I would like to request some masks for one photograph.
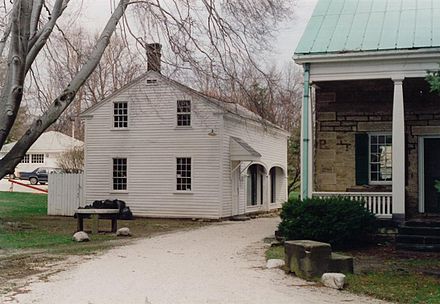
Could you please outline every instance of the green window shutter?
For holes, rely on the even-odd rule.
[[[369,158],[368,154],[369,150],[369,138],[368,134],[356,134],[355,139],[355,158],[356,180],[356,185],[367,185],[369,182],[369,175],[368,177],[369,169]]]

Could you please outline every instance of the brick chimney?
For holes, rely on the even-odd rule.
[[[146,45],[147,63],[147,69],[148,71],[152,70],[161,73],[161,49],[162,47],[160,43],[152,43]]]

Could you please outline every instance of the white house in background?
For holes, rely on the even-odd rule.
[[[30,148],[25,156],[17,167],[15,171],[32,171],[39,167],[57,167],[57,158],[63,153],[74,147],[81,147],[84,143],[81,141],[59,132],[55,131],[49,131],[42,134]],[[0,159],[10,151],[16,142],[12,142],[3,146],[0,152]]]
[[[211,98],[168,78],[153,70],[149,70],[145,74],[116,92],[111,96],[84,112],[81,117],[85,120],[85,197],[87,203],[107,198],[124,200],[136,216],[159,217],[220,218],[253,212],[266,211],[278,208],[287,198],[287,132],[268,122],[241,106]]]

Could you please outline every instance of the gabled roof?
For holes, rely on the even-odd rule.
[[[65,151],[74,147],[82,146],[83,142],[62,133],[55,131],[49,131],[42,134],[35,142],[28,151],[30,153],[36,152],[47,153],[54,152],[56,153]],[[12,142],[3,146],[0,152],[6,153],[12,149],[16,142]]]
[[[231,136],[231,143],[230,147],[231,151],[231,160],[249,161],[256,160],[260,159],[262,155],[257,151],[253,148],[246,142],[240,138]]]
[[[319,0],[317,5],[295,52],[295,56],[355,52],[402,50],[412,50],[426,48],[440,48],[440,0]]]
[[[210,103],[215,105],[224,111],[228,113],[266,125],[288,134],[288,132],[276,125],[266,120],[243,106],[236,103],[224,101],[207,95],[191,88],[183,84],[152,70],[150,70],[114,92],[109,96],[93,106],[84,111],[81,115],[81,117],[86,117],[91,115],[98,108],[119,94],[129,89],[152,75],[161,79],[176,87],[181,90],[188,92],[190,94],[200,97]]]

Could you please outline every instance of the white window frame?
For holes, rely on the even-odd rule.
[[[45,154],[43,153],[35,153],[30,155],[30,163],[35,164],[44,164],[45,160]],[[36,160],[34,162],[34,156]]]
[[[192,156],[185,155],[183,156],[179,156],[175,157],[174,167],[175,177],[175,182],[174,191],[177,193],[192,193],[193,191],[194,182],[193,181],[193,166],[194,160]],[[177,165],[178,159],[190,159],[190,185],[190,189],[188,190],[178,190],[178,184],[179,186],[177,179],[179,178],[178,175],[178,170]]]
[[[129,167],[128,163],[128,159],[127,157],[119,156],[115,156],[111,158],[111,183],[110,189],[111,187],[111,192],[123,192],[123,193],[128,191],[128,167]],[[125,189],[115,189],[115,181],[114,181],[116,177],[115,178],[114,161],[117,159],[125,159],[125,177],[121,177],[124,178],[125,178]]]
[[[111,110],[112,118],[112,129],[117,130],[127,130],[129,127],[130,113],[130,109],[129,102],[127,101],[114,101],[113,104],[113,106]],[[116,104],[126,104],[127,111],[126,118],[127,116],[126,126],[115,126],[116,120],[116,116],[124,117],[123,116],[125,115],[119,115],[115,114],[115,110]],[[120,121],[119,124],[121,123]]]
[[[392,185],[392,176],[390,181],[372,181],[371,178],[371,137],[374,136],[392,136],[392,133],[388,132],[382,132],[380,133],[369,133],[368,136],[368,177],[369,185]],[[392,142],[391,147],[393,147],[393,143]],[[392,166],[391,169],[392,171]]]
[[[191,99],[178,99],[176,102],[176,127],[179,128],[191,128],[192,126],[193,121],[192,120],[192,110],[193,106],[192,101]],[[179,102],[183,102],[181,101],[185,101],[189,102],[189,112],[179,112]],[[189,125],[179,125],[179,115],[189,115],[189,119],[190,121]]]

